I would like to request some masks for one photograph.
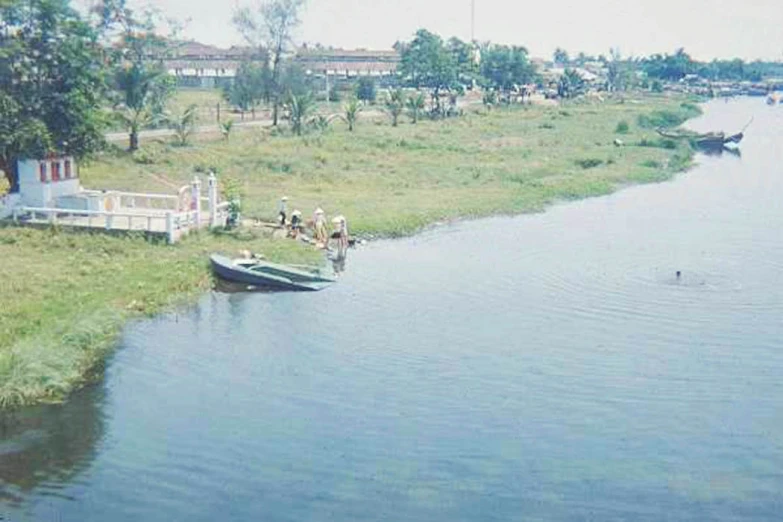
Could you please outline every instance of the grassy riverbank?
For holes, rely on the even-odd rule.
[[[208,168],[216,168],[224,180],[232,178],[244,189],[245,214],[271,220],[278,197],[288,194],[291,206],[307,214],[320,205],[330,214],[345,214],[354,233],[395,236],[412,233],[421,227],[444,219],[537,211],[555,201],[606,194],[624,185],[665,180],[688,165],[692,154],[686,146],[661,141],[650,127],[670,116],[679,120],[696,115],[693,106],[675,98],[646,97],[593,104],[568,104],[558,107],[523,107],[471,111],[463,117],[443,122],[402,123],[396,129],[385,122],[361,121],[353,134],[340,124],[303,138],[272,133],[266,129],[244,129],[233,134],[229,142],[199,135],[190,147],[175,147],[164,141],[143,143],[143,150],[134,157],[118,152],[105,155],[82,169],[82,182],[89,188],[168,192]],[[294,262],[315,262],[320,254],[289,241],[202,233],[173,246],[150,243],[139,237],[110,237],[53,230],[0,228],[0,296],[3,306],[0,318],[0,408],[62,398],[105,360],[123,323],[132,316],[154,313],[192,298],[210,285],[206,254],[218,250],[233,252],[242,249],[264,252],[269,258]]]

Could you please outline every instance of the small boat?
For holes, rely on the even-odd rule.
[[[217,275],[226,280],[249,285],[280,290],[307,291],[316,291],[324,288],[336,280],[321,276],[316,273],[289,266],[256,259],[232,259],[219,254],[212,254],[210,259],[213,270]]]
[[[676,130],[668,131],[658,128],[657,132],[663,137],[671,139],[689,139],[691,143],[700,148],[706,148],[710,149],[717,148],[722,148],[727,145],[735,145],[740,143],[744,137],[744,130],[738,133],[731,135],[727,135],[723,132],[716,132],[700,133],[692,131],[682,130]]]
[[[708,133],[695,138],[694,141],[697,146],[703,148],[722,148],[727,145],[737,144],[741,142],[744,136],[741,132],[727,137],[724,133],[720,132],[718,133]]]

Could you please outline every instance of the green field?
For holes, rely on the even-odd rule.
[[[470,110],[464,117],[438,122],[404,123],[395,128],[383,120],[361,121],[353,134],[336,121],[330,129],[297,137],[263,128],[236,129],[228,142],[213,136],[196,136],[193,145],[179,148],[166,141],[148,141],[135,156],[114,150],[81,167],[82,182],[87,188],[166,192],[212,167],[223,180],[233,179],[243,190],[244,216],[272,220],[279,196],[288,195],[290,209],[298,208],[307,216],[319,205],[330,215],[345,214],[353,234],[387,236],[410,234],[429,224],[455,218],[540,211],[553,202],[606,194],[625,185],[665,180],[689,165],[692,152],[686,146],[662,142],[652,130],[639,127],[640,118],[649,127],[664,110],[683,119],[697,113],[684,99],[646,96],[593,104],[568,103],[557,107],[536,106]],[[151,314],[193,298],[211,285],[206,254],[219,250],[235,254],[241,248],[263,253],[275,260],[315,263],[322,254],[288,240],[274,240],[248,231],[235,235],[200,233],[174,246],[146,242],[142,237],[121,237],[0,227],[0,297],[4,307],[0,320],[0,406],[8,407],[44,400],[58,400],[85,380],[104,359],[126,319],[141,314]],[[628,132],[617,134],[619,122],[628,122]]]

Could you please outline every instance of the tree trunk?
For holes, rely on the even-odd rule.
[[[130,131],[129,142],[129,151],[134,152],[138,150],[139,146],[139,135],[138,130],[134,129]]]
[[[18,192],[19,188],[18,177],[18,165],[15,159],[12,158],[7,160],[3,158],[0,158],[0,167],[9,183],[10,187],[9,192],[13,193]]]
[[[278,98],[276,95],[275,98],[273,102],[273,115],[272,113],[273,121],[273,126],[277,126],[278,124],[278,113],[279,103]]]

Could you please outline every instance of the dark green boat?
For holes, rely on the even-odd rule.
[[[300,291],[316,291],[324,288],[336,280],[321,276],[317,273],[303,270],[285,265],[273,263],[256,259],[241,259],[233,260],[223,255],[213,254],[210,259],[213,270],[219,277],[229,281],[255,286],[279,290]]]

